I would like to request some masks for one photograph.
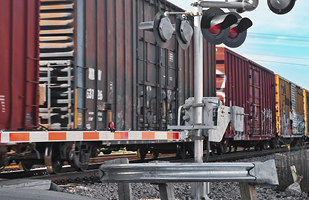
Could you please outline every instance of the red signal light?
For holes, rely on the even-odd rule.
[[[214,35],[218,35],[221,31],[221,24],[218,24],[213,26],[208,29],[210,33]]]
[[[229,34],[229,38],[232,38],[230,39],[236,38],[238,34],[238,30],[237,26],[231,29],[230,30]]]
[[[111,121],[108,125],[109,128],[112,132],[114,129],[114,123],[112,122]]]

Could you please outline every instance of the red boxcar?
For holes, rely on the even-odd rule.
[[[39,12],[40,0],[34,0],[22,1],[18,0],[0,0],[0,11],[1,15],[0,20],[1,33],[0,40],[0,66],[1,70],[0,77],[1,82],[0,93],[0,102],[1,106],[0,125],[0,130],[9,129],[27,129],[37,127],[38,121],[38,94],[39,66],[38,62],[39,56]]]
[[[228,127],[225,136],[226,140],[230,142],[246,140],[254,141],[259,140],[269,140],[274,137],[276,133],[275,114],[275,74],[271,71],[246,58],[241,56],[226,48],[217,47],[216,71],[217,81],[217,96],[223,101],[225,106],[240,106],[245,108],[245,113],[248,114],[245,118],[244,133],[232,131],[231,127]]]
[[[181,49],[174,35],[169,46],[165,49],[161,49],[156,43],[152,32],[139,30],[138,26],[140,22],[152,21],[157,12],[171,11],[178,12],[184,10],[164,0],[119,0],[115,1],[101,0],[87,0],[79,1],[68,0],[64,1],[41,1],[41,63],[41,73],[40,80],[41,86],[48,85],[48,80],[51,80],[52,88],[40,108],[41,122],[52,129],[65,129],[70,126],[77,129],[100,130],[106,130],[110,121],[114,121],[116,130],[166,130],[168,124],[176,124],[178,108],[188,97],[193,96],[194,48],[192,39],[190,47],[186,50]],[[215,46],[208,43],[204,39],[204,96],[215,96]],[[175,24],[176,16],[170,16],[171,21]],[[47,70],[51,70],[51,79],[48,79]],[[188,20],[193,26],[193,17]],[[67,85],[71,87],[61,87]]]

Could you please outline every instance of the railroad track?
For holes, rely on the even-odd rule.
[[[21,178],[25,178],[25,177],[37,179],[48,179],[53,181],[57,183],[66,183],[77,182],[98,181],[98,169],[103,162],[109,160],[120,158],[128,158],[130,161],[130,163],[134,163],[147,162],[154,161],[151,154],[147,154],[145,161],[138,160],[136,154],[113,154],[111,155],[106,155],[97,157],[92,159],[88,170],[82,172],[78,172],[73,168],[68,165],[64,166],[60,174],[47,175],[45,168],[39,168],[33,169],[28,172],[19,170],[11,172],[4,172],[0,173],[0,178],[8,179]],[[240,159],[251,157],[256,157],[263,156],[276,153],[282,153],[290,151],[295,151],[303,149],[309,149],[309,145],[304,146],[289,148],[285,147],[277,149],[272,149],[260,151],[255,151],[251,149],[247,151],[241,151],[223,154],[223,155],[210,156],[207,162],[234,161]],[[177,159],[174,154],[169,154],[165,155],[160,153],[158,161],[183,162],[194,162],[194,158]]]

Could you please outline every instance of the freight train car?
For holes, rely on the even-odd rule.
[[[281,136],[281,140],[286,143],[290,143],[292,146],[298,144],[303,144],[305,138],[306,132],[307,115],[307,105],[306,101],[307,97],[306,92],[304,89],[290,81],[276,74],[276,119],[277,135]]]
[[[236,132],[232,130],[230,125],[227,129],[224,137],[225,139],[220,144],[212,145],[213,151],[216,146],[218,152],[225,152],[227,146],[238,146],[249,147],[253,146],[257,149],[262,149],[269,145],[273,146],[276,145],[276,127],[275,118],[276,114],[275,105],[275,73],[260,65],[226,48],[221,47],[217,47],[216,76],[217,94],[226,106],[237,106],[244,107],[246,115],[245,117],[244,132]]]
[[[10,1],[1,1],[0,9],[7,15],[0,20],[1,32],[5,32],[6,38],[1,37],[1,49],[12,49],[11,53],[2,55],[0,62],[7,61],[0,69],[6,71],[3,75],[13,80],[5,79],[7,84],[15,87],[13,93],[0,97],[3,115],[2,114],[1,151],[1,167],[15,160],[27,171],[35,163],[47,165],[47,172],[60,172],[64,160],[80,169],[87,169],[89,158],[96,155],[96,149],[103,147],[108,151],[126,146],[128,150],[138,150],[142,159],[149,150],[156,154],[160,152],[176,151],[179,142],[184,141],[185,137],[181,132],[167,132],[167,125],[176,124],[177,109],[188,97],[193,96],[193,44],[186,50],[181,49],[174,36],[171,43],[166,49],[162,49],[157,45],[151,32],[142,31],[138,29],[139,22],[151,21],[158,11],[183,11],[180,8],[164,0],[119,0],[115,1],[101,0],[50,0]],[[215,96],[215,46],[204,41],[204,76],[209,78],[205,79],[204,96]],[[171,20],[174,24],[176,16],[172,16]],[[20,84],[14,84],[18,79]],[[193,24],[193,17],[189,23]],[[29,101],[27,95],[31,95]]]

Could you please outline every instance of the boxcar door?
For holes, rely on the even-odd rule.
[[[249,123],[248,121],[249,129],[249,135],[253,136],[254,135],[260,135],[261,133],[261,120],[260,93],[260,69],[250,64],[249,67],[249,108]]]

